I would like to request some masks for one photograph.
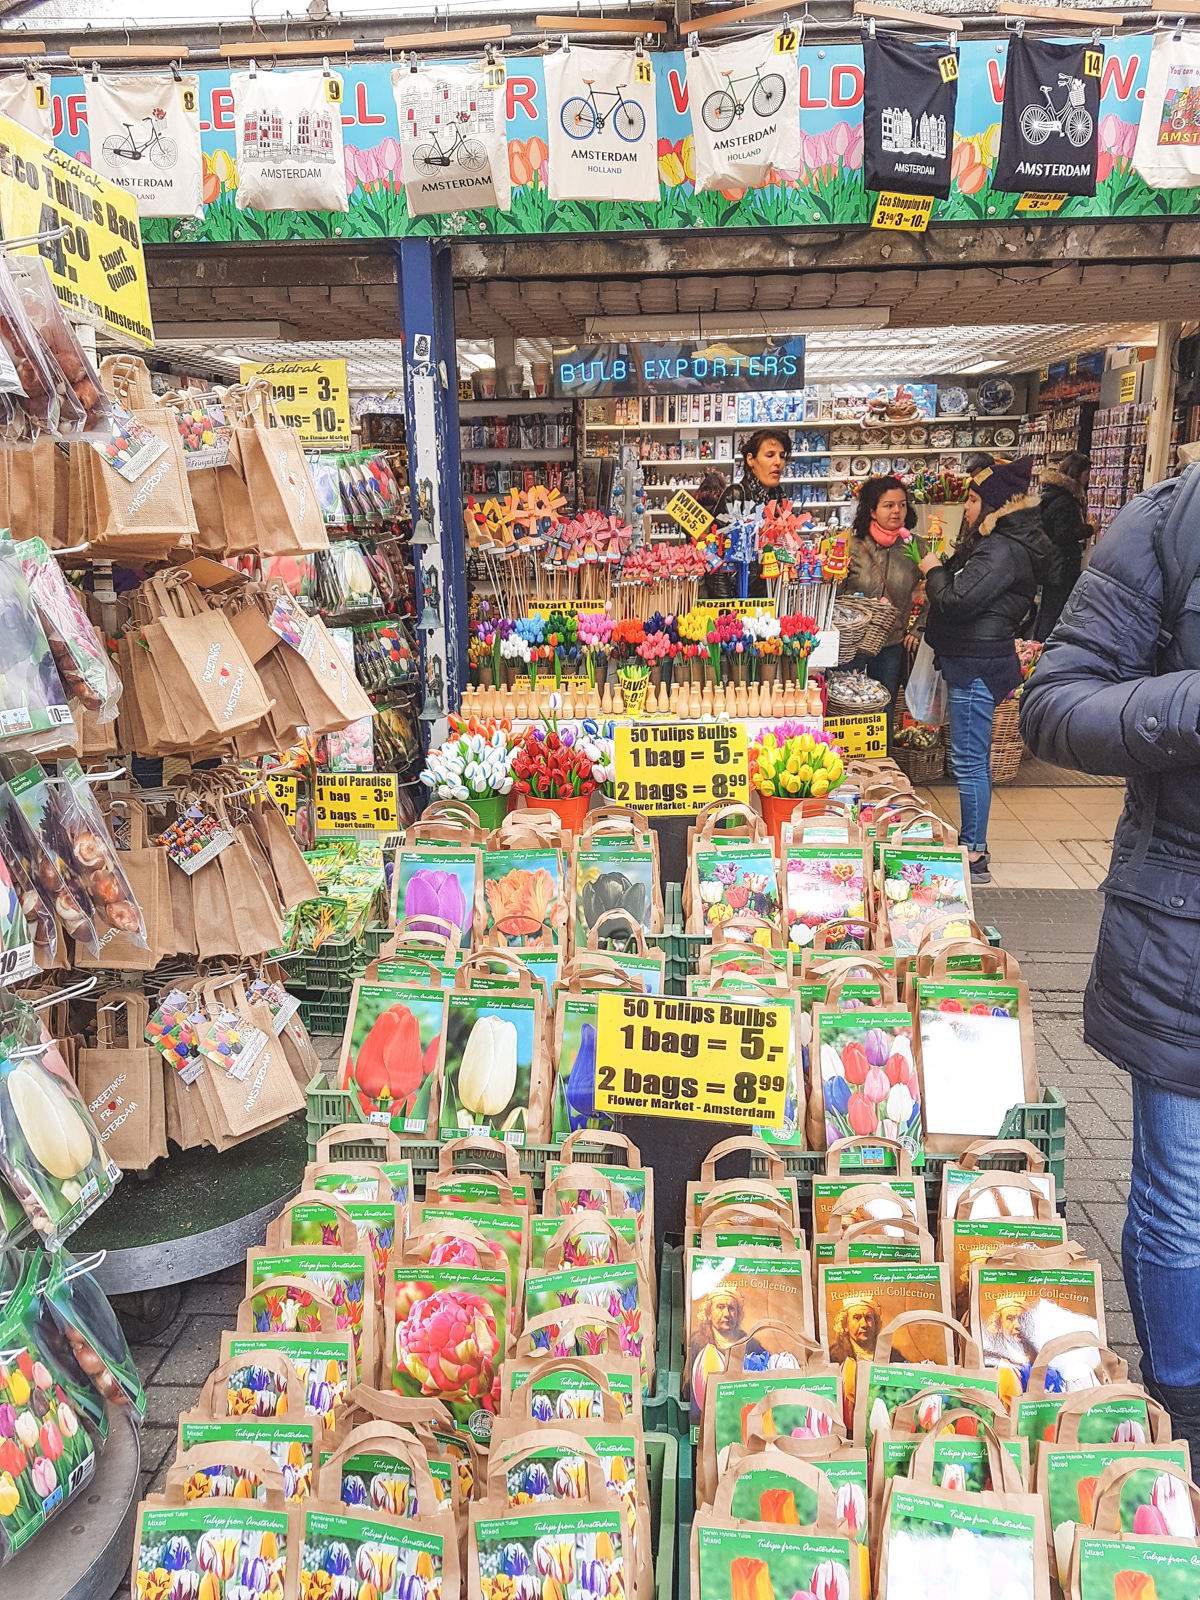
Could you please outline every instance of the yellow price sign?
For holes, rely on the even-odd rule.
[[[617,803],[631,806],[648,814],[690,816],[712,801],[748,801],[749,779],[745,725],[738,723],[695,724],[675,722],[664,725],[618,724],[615,731],[615,782]]]
[[[273,398],[283,424],[296,430],[301,443],[306,448],[337,450],[349,449],[351,442],[351,419],[346,367],[344,359],[305,362],[241,363],[241,381],[244,385],[259,376],[271,382]]]
[[[845,758],[852,759],[883,755],[887,747],[887,732],[886,711],[855,715],[825,717],[824,730],[841,748]]]
[[[1123,404],[1132,403],[1136,399],[1137,381],[1137,369],[1132,367],[1121,374],[1119,386],[1119,403]]]
[[[1015,209],[1018,214],[1053,214],[1058,212],[1066,202],[1068,196],[1064,194],[1051,194],[1030,193],[1020,196]]]
[[[337,832],[346,828],[393,831],[398,827],[398,797],[396,773],[374,773],[370,774],[333,774],[316,778],[316,816],[318,832]]]
[[[774,54],[798,54],[799,37],[798,31],[790,25],[776,32],[774,43]]]
[[[696,500],[684,490],[679,490],[665,506],[665,513],[678,523],[689,536],[695,538],[703,535],[714,520],[710,513]]]
[[[635,61],[635,82],[644,85],[649,85],[653,83],[653,73],[652,64],[649,58],[645,56],[638,56]]]
[[[273,776],[265,779],[265,785],[277,802],[289,827],[294,826],[297,812],[297,779],[295,775]]]
[[[783,1128],[790,1018],[789,1007],[759,1003],[757,999],[721,1000],[598,994],[597,1004],[595,1108],[599,1111],[729,1122],[772,1128]]]
[[[763,615],[776,616],[776,601],[764,599],[723,599],[721,600],[698,600],[693,602],[691,609],[710,613],[715,620],[720,614],[735,613],[742,618]]]
[[[59,301],[69,315],[148,347],[155,344],[136,197],[7,118],[0,116],[0,225],[6,238],[18,238],[67,228],[62,237],[30,247],[25,253],[42,256]]]
[[[956,80],[959,75],[957,53],[938,58],[938,66],[942,82],[950,82]]]
[[[871,223],[873,228],[895,231],[925,232],[931,218],[933,202],[932,197],[880,191],[878,195]]]
[[[1104,60],[1104,50],[1085,50],[1084,55],[1084,75],[1099,78],[1103,70]]]

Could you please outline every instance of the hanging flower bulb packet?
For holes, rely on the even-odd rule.
[[[523,971],[519,988],[482,992],[471,987],[473,976],[488,976],[490,952],[485,951],[460,965],[454,990],[448,994],[440,1132],[443,1141],[466,1134],[488,1136],[517,1146],[547,1142],[550,1129],[552,1073],[545,1026],[546,1006],[538,985],[536,993],[528,971]]]
[[[430,992],[429,974],[413,983],[388,978],[375,981],[355,980],[340,1054],[337,1080],[340,1086],[353,1092],[365,1121],[420,1140],[435,1138],[442,1079],[442,1057],[446,1034],[446,995],[440,988]]]

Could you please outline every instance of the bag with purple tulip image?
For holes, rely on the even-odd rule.
[[[626,1422],[640,1431],[642,1427],[642,1402],[640,1380],[635,1365],[620,1356],[619,1338],[615,1337],[603,1360],[579,1356],[554,1357],[542,1350],[528,1357],[514,1357],[505,1362],[501,1374],[501,1417],[516,1419],[524,1427],[567,1419],[587,1419]]]
[[[430,1428],[422,1423],[415,1428],[416,1436],[395,1423],[373,1419],[356,1425],[339,1443],[333,1454],[324,1456],[317,1481],[316,1504],[330,1507],[339,1506],[367,1516],[383,1511],[388,1519],[401,1518],[407,1527],[439,1536],[453,1549],[456,1568],[449,1593],[457,1592],[459,1565],[465,1555],[467,1526],[460,1478],[454,1462],[430,1459],[437,1448]],[[416,1600],[423,1600],[424,1588],[416,1592]],[[405,1593],[402,1579],[396,1596]]]
[[[396,853],[391,888],[393,925],[403,916],[406,932],[446,935],[453,928],[455,944],[469,946],[476,901],[482,879],[483,852],[473,847],[459,848],[429,844],[411,846],[407,844]]]
[[[527,1272],[525,1290],[525,1321],[550,1313],[585,1306],[599,1310],[618,1323],[622,1355],[638,1360],[644,1394],[651,1393],[654,1380],[655,1319],[647,1272],[623,1240],[617,1248],[617,1263],[588,1267],[557,1267]],[[575,1324],[576,1349],[588,1354],[591,1337],[604,1331],[600,1324]],[[550,1348],[566,1353],[558,1348],[553,1324],[542,1324],[549,1336]]]
[[[837,1490],[818,1463],[796,1458],[775,1447],[767,1453],[767,1466],[758,1453],[749,1454],[722,1474],[712,1505],[697,1511],[692,1527],[690,1554],[692,1600],[773,1600],[777,1597],[811,1595],[817,1600],[861,1600],[863,1563],[844,1516],[839,1519]],[[770,1473],[772,1486],[760,1491],[759,1513],[764,1499],[771,1518],[738,1516],[732,1509],[736,1495],[741,1510],[746,1492],[738,1493],[742,1476],[761,1481],[765,1471]]]
[[[1108,1465],[1091,1486],[1089,1514],[1075,1520],[1070,1548],[1063,1537],[1067,1571],[1061,1587],[1068,1600],[1089,1600],[1115,1594],[1119,1600],[1165,1600],[1189,1594],[1194,1587],[1199,1541],[1194,1531],[1200,1524],[1200,1491],[1192,1480],[1189,1469],[1161,1459],[1152,1477],[1149,1506],[1145,1500],[1148,1471],[1140,1460],[1121,1458]]]
[[[459,1594],[460,1574],[457,1536],[450,1506],[439,1509],[428,1471],[416,1470],[413,1479],[419,1483],[417,1515],[402,1516],[320,1500],[309,1502],[298,1514],[302,1529],[303,1573],[309,1579],[305,1585],[298,1569],[285,1592],[283,1600],[312,1600],[312,1596],[375,1595],[393,1600],[423,1600]]]
[[[244,1355],[224,1359],[206,1378],[190,1417],[197,1420],[253,1419],[259,1423],[287,1417],[303,1422],[305,1386],[301,1372],[285,1351],[265,1347],[254,1352],[252,1362]]]
[[[645,1212],[630,1205],[628,1192],[608,1174],[614,1169],[601,1169],[589,1162],[553,1163],[554,1175],[548,1178],[543,1195],[543,1222],[557,1226],[565,1220],[601,1215],[619,1224],[622,1235],[632,1240],[649,1276],[652,1292],[656,1287],[650,1270],[654,1254],[649,1222]]]
[[[507,1579],[499,1593],[570,1600],[641,1600],[628,1514],[623,1500],[608,1487],[601,1458],[586,1442],[567,1432],[553,1428],[539,1428],[509,1437],[504,1458],[489,1457],[486,1499],[471,1505],[465,1600],[492,1600],[498,1580]],[[582,1460],[584,1470],[571,1486],[583,1490],[577,1497],[513,1506],[509,1489],[510,1476],[525,1460],[561,1446]]]
[[[297,1249],[273,1251],[265,1247],[253,1247],[246,1255],[246,1297],[250,1301],[256,1325],[266,1316],[269,1328],[313,1328],[314,1322],[325,1327],[324,1308],[317,1309],[316,1296],[330,1301],[335,1308],[337,1331],[348,1328],[352,1332],[356,1365],[355,1382],[372,1382],[376,1371],[379,1338],[373,1261],[361,1247],[347,1250],[337,1246],[308,1246]]]
[[[320,1423],[299,1415],[210,1417],[199,1408],[179,1417],[177,1459],[170,1471],[187,1467],[186,1454],[195,1447],[228,1442],[265,1451],[284,1476],[285,1501],[293,1503],[308,1499],[314,1494],[320,1446],[325,1436]],[[258,1497],[262,1482],[243,1465],[222,1462],[185,1479],[185,1492],[189,1498]]]
[[[252,1311],[250,1300],[239,1305],[237,1330],[222,1333],[221,1350],[225,1395],[214,1403],[204,1402],[211,1414],[271,1414],[281,1395],[289,1416],[313,1418],[327,1444],[340,1429],[356,1392],[350,1331],[337,1331],[336,1308],[323,1300],[321,1330],[309,1333],[297,1331],[269,1332],[254,1331],[261,1315]],[[295,1370],[297,1387],[290,1389],[286,1379],[278,1377],[262,1358],[271,1355],[285,1356]]]

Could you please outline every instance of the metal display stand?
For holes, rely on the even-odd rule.
[[[7,1595],[35,1597],[39,1600],[106,1600],[124,1585],[128,1585],[140,1490],[140,1438],[127,1407],[109,1407],[110,1432],[103,1454],[98,1454],[93,1480],[4,1568],[2,1591]]]

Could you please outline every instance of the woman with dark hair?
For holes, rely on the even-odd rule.
[[[857,593],[872,599],[885,598],[894,606],[895,614],[883,646],[872,656],[857,655],[850,664],[885,686],[894,703],[899,683],[914,591],[920,579],[919,568],[902,547],[916,521],[904,484],[894,476],[882,476],[867,480],[861,487],[849,545],[849,568],[839,592],[848,598]],[[888,718],[890,749],[892,716]]]
[[[774,427],[766,427],[753,432],[742,445],[743,472],[742,479],[729,483],[712,514],[718,518],[726,512],[739,513],[743,507],[764,504],[787,497],[787,490],[780,487],[793,443],[787,431]],[[709,573],[705,581],[708,598],[731,598],[734,591],[732,574],[727,572]],[[751,569],[748,590],[750,597],[763,598],[767,591],[756,563]]]
[[[1040,511],[1043,528],[1053,548],[1042,586],[1040,604],[1031,634],[1034,639],[1044,642],[1053,630],[1082,571],[1082,547],[1093,531],[1085,519],[1087,492],[1091,464],[1089,456],[1081,452],[1071,452],[1060,461],[1056,469],[1043,469],[1040,480],[1041,494]]]

